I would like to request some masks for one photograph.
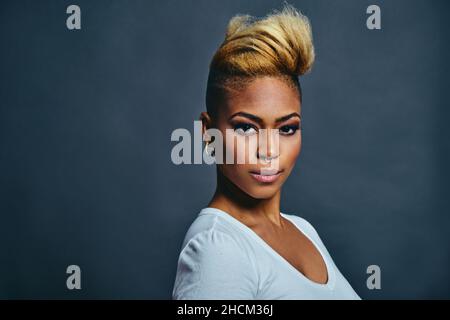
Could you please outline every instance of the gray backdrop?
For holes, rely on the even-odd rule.
[[[209,60],[223,38],[227,22],[236,12],[261,16],[282,5],[281,1],[77,1],[3,1],[0,6],[0,247],[0,298],[125,298],[170,299],[180,246],[188,226],[213,194],[215,183],[214,168],[206,165],[176,166],[170,160],[170,133],[177,128],[193,129],[193,122],[205,108],[204,97]],[[303,149],[296,168],[283,189],[282,211],[305,217],[315,226],[341,271],[362,298],[450,298],[449,176],[448,35],[448,1],[324,1],[289,1],[311,19],[318,58],[311,74],[301,78],[304,93],[303,114],[304,118]],[[70,32],[66,27],[66,7],[76,3],[82,8],[82,30]],[[366,29],[366,8],[371,4],[380,5],[382,12],[382,31]],[[66,289],[66,267],[72,264],[80,265],[82,272],[82,290]],[[366,268],[373,263],[381,267],[381,290],[368,290]]]

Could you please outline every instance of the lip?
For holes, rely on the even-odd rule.
[[[253,178],[259,182],[264,183],[272,183],[278,179],[281,174],[282,170],[279,171],[277,170],[272,173],[273,172],[266,172],[263,174],[260,173],[262,172],[251,171],[250,173]]]

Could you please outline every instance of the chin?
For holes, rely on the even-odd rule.
[[[276,195],[279,190],[279,188],[260,188],[260,190],[253,190],[249,192],[245,192],[253,198],[256,199],[260,200],[269,199]]]

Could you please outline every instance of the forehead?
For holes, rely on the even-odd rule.
[[[288,84],[285,80],[271,77],[258,78],[246,85],[241,89],[228,92],[225,107],[223,111],[227,114],[232,114],[238,112],[247,112],[258,116],[264,119],[277,118],[293,112],[300,112],[300,102],[297,90]]]

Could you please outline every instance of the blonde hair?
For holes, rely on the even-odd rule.
[[[311,70],[315,56],[310,23],[308,18],[295,9],[292,5],[286,3],[281,11],[275,10],[264,18],[258,19],[249,15],[238,14],[229,21],[224,40],[214,55],[210,64],[207,88],[206,100],[207,108],[211,109],[217,100],[218,96],[223,94],[226,90],[242,88],[243,84],[247,83],[260,76],[272,76],[286,79],[288,83],[297,87],[301,99],[301,89],[298,81],[298,77],[307,73]]]

